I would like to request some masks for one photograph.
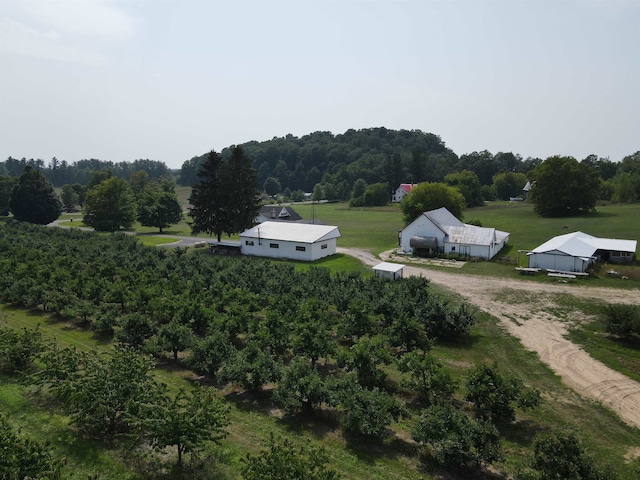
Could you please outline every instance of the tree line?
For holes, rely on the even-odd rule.
[[[502,459],[501,427],[515,420],[518,411],[537,407],[541,394],[516,377],[503,373],[497,364],[480,364],[470,369],[462,379],[455,378],[432,348],[440,340],[454,344],[468,335],[476,320],[473,310],[463,304],[454,306],[433,292],[425,278],[413,277],[396,282],[350,273],[332,274],[322,267],[299,272],[292,265],[251,258],[230,258],[145,247],[126,235],[101,236],[77,230],[55,229],[9,221],[0,230],[0,294],[0,301],[53,315],[89,329],[118,346],[110,356],[48,348],[38,360],[43,386],[60,401],[66,413],[87,433],[150,432],[159,449],[175,444],[175,437],[164,437],[179,431],[181,414],[194,416],[190,405],[204,401],[195,393],[148,398],[157,389],[149,383],[149,355],[184,363],[219,387],[230,383],[281,408],[289,416],[322,419],[328,412],[347,434],[374,443],[389,437],[388,427],[405,417],[426,461],[449,468],[477,469]],[[221,433],[226,423],[216,400],[216,427],[209,431]],[[157,424],[157,418],[175,418],[177,423]],[[272,448],[271,453],[287,454],[286,445]],[[100,391],[112,392],[105,398],[100,397]],[[3,358],[4,371],[11,362]],[[6,345],[21,344],[13,338]],[[23,362],[14,371],[26,368]]]
[[[164,177],[169,177],[173,174],[164,162],[146,159],[140,159],[129,162],[117,162],[95,159],[84,159],[72,162],[58,159],[54,156],[48,163],[41,159],[17,159],[10,156],[4,162],[0,162],[0,175],[15,177],[19,176],[27,165],[42,171],[49,182],[57,187],[67,184],[79,183],[86,186],[90,181],[93,172],[110,169],[114,177],[129,179],[133,172],[144,171],[150,180],[158,180]]]

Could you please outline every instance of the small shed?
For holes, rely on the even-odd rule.
[[[405,265],[387,262],[382,262],[373,267],[374,275],[386,278],[390,280],[395,280],[399,279],[403,277],[403,269]]]

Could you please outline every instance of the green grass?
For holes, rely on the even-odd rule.
[[[640,382],[640,342],[626,340],[612,336],[606,333],[604,323],[602,316],[598,316],[596,319],[588,323],[582,324],[570,330],[569,335],[569,339],[574,343],[582,346],[589,355],[605,364],[610,368],[617,371],[630,378]]]
[[[155,246],[173,243],[177,240],[176,239],[161,237],[157,237],[150,235],[138,234],[137,237],[138,241],[147,246]]]
[[[305,204],[297,204],[292,206],[304,219],[313,219],[315,209],[315,217],[326,224],[338,226],[342,235],[337,241],[338,246],[350,248],[361,248],[376,254],[393,248],[397,245],[398,233],[404,226],[401,212],[397,203],[384,207],[366,208],[350,208],[346,203],[323,203],[315,205]]]

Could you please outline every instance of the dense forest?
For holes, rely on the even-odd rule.
[[[439,136],[417,130],[394,130],[381,127],[357,130],[351,129],[341,134],[320,131],[299,137],[288,135],[261,142],[251,141],[240,145],[251,160],[257,173],[259,186],[272,196],[276,192],[294,200],[301,198],[302,192],[314,192],[314,198],[332,201],[344,201],[354,198],[353,192],[366,186],[378,186],[386,191],[389,199],[393,190],[401,183],[443,182],[460,187],[461,183],[468,184],[469,173],[473,174],[471,181],[477,183],[476,197],[481,200],[507,199],[521,194],[526,180],[535,180],[535,170],[545,159],[528,157],[524,159],[518,153],[479,151],[459,155],[452,151]],[[150,180],[170,175],[171,171],[164,163],[152,160],[138,160],[118,163],[93,159],[70,163],[53,158],[48,164],[41,159],[19,160],[10,157],[0,164],[0,176],[18,177],[26,165],[42,170],[49,181],[55,186],[78,183],[87,184],[90,180],[92,171],[111,169],[113,176],[129,179],[132,173],[144,170]],[[640,198],[640,150],[616,161],[591,154],[577,161],[596,172],[600,183],[597,195],[599,199],[631,204]],[[180,186],[194,186],[198,181],[197,173],[210,152],[204,153],[183,162],[176,179]],[[226,160],[231,155],[232,145],[221,151],[222,158]],[[481,204],[465,195],[468,207]],[[460,173],[466,175],[466,181],[449,177]]]

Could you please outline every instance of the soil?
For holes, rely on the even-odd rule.
[[[563,284],[555,284],[463,274],[406,265],[404,275],[424,276],[434,283],[451,290],[476,307],[493,315],[510,334],[519,339],[524,347],[537,353],[542,361],[550,367],[569,386],[580,394],[598,401],[612,409],[628,424],[640,427],[640,384],[613,370],[591,357],[580,347],[567,339],[567,319],[556,314],[559,310],[553,301],[554,295],[564,294],[586,299],[607,299],[607,302],[640,304],[640,290],[602,288]],[[338,248],[338,252],[348,254],[359,259],[368,266],[375,266],[380,260],[368,252],[362,250]],[[588,320],[582,312],[571,312],[571,321],[576,322]],[[508,301],[510,292],[517,296],[517,301]],[[384,260],[388,259],[390,251],[379,256]]]

